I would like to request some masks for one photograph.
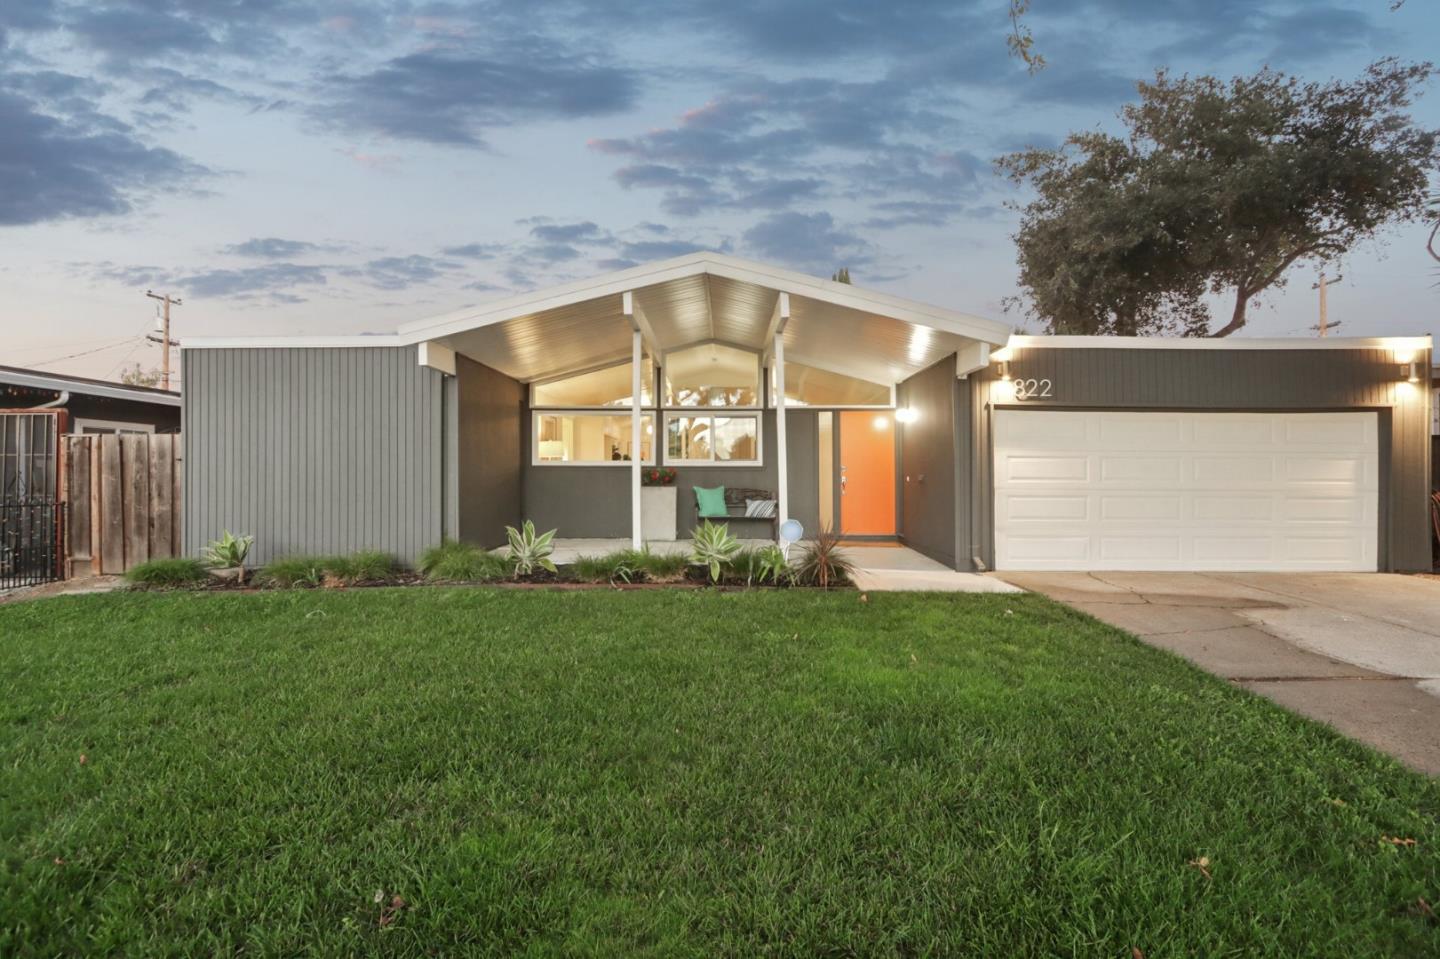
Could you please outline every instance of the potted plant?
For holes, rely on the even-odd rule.
[[[673,468],[647,467],[642,470],[641,511],[642,536],[647,541],[674,541],[677,537],[677,491],[675,485],[677,474]]]

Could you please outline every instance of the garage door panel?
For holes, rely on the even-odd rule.
[[[1131,416],[1117,414],[1098,421],[1097,437],[1101,448],[1116,450],[1149,450],[1159,448],[1174,448],[1185,442],[1185,422],[1182,417],[1152,414],[1142,414]]]
[[[1010,519],[1016,521],[1044,521],[1061,520],[1084,521],[1089,518],[1089,497],[1082,495],[1043,495],[1015,493],[1004,497],[1002,513]]]
[[[1348,489],[1361,484],[1366,474],[1367,458],[1358,456],[1347,457],[1292,455],[1284,458],[1285,477],[1293,482],[1307,484],[1339,484]]]
[[[1308,524],[1337,524],[1360,527],[1373,520],[1372,511],[1365,504],[1350,497],[1312,497],[1293,496],[1284,498],[1281,504],[1281,517],[1287,521]]]
[[[1007,547],[1008,555],[1013,562],[1020,565],[1033,564],[1028,568],[1045,569],[1068,569],[1081,568],[1076,564],[1083,564],[1090,552],[1090,538],[1086,536],[1025,535],[1017,534],[1008,541]]]
[[[1182,460],[1178,455],[1141,457],[1118,455],[1102,455],[1099,459],[1099,476],[1104,483],[1135,483],[1147,486],[1155,483],[1178,484],[1182,474]]]
[[[1260,456],[1252,454],[1243,456],[1216,456],[1192,455],[1192,477],[1196,484],[1209,487],[1233,488],[1241,484],[1256,485],[1268,485],[1274,481],[1276,474],[1276,465],[1271,455]]]
[[[1351,534],[1329,537],[1305,536],[1285,537],[1282,541],[1282,554],[1285,559],[1297,564],[1320,564],[1326,566],[1333,563],[1357,563],[1361,560],[1364,550],[1363,538]]]
[[[1093,444],[1093,437],[1087,436],[1088,419],[1085,413],[1056,412],[1055,416],[1018,421],[1010,426],[1009,441],[1015,449],[1030,448],[1057,451],[1073,450],[1084,451]]]
[[[1018,454],[1007,459],[1006,477],[1015,482],[1056,481],[1086,481],[1089,475],[1087,458],[1083,456],[1042,456]]]
[[[1292,446],[1312,446],[1334,450],[1364,450],[1373,433],[1363,418],[1349,419],[1312,415],[1288,415],[1283,420],[1283,442]]]
[[[1158,563],[1173,564],[1181,562],[1183,537],[1177,533],[1151,533],[1141,535],[1122,535],[1106,534],[1099,537],[1099,558],[1108,564],[1119,564],[1122,569],[1126,563]]]
[[[1234,568],[1237,564],[1251,568],[1257,563],[1268,565],[1275,560],[1276,544],[1271,536],[1242,533],[1227,535],[1201,535],[1193,537],[1191,554],[1194,561],[1215,568]]]
[[[1231,414],[1202,415],[1197,413],[1193,428],[1193,438],[1196,446],[1212,448],[1266,448],[1274,442],[1275,423],[1266,415]]]
[[[1125,413],[1089,411],[1000,410],[994,416],[996,566],[1001,569],[1216,570],[1372,570],[1376,568],[1379,502],[1378,429],[1374,413],[1275,414],[1247,413]]]
[[[1276,496],[1272,494],[1245,494],[1195,493],[1190,498],[1192,517],[1197,521],[1209,523],[1244,522],[1269,522],[1276,518],[1277,510]]]
[[[1115,522],[1140,521],[1146,522],[1169,521],[1180,521],[1183,517],[1183,499],[1178,495],[1162,495],[1156,496],[1138,495],[1110,496],[1099,497],[1101,519]]]

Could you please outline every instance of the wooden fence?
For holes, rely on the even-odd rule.
[[[67,435],[65,447],[64,496],[69,506],[69,520],[66,526],[66,576],[122,573],[138,564],[153,559],[181,555],[181,523],[182,443],[180,434]]]

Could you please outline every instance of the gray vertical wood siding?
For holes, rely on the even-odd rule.
[[[1428,499],[1430,485],[1429,436],[1430,383],[1404,383],[1391,350],[1247,349],[1204,350],[1048,348],[1016,348],[1008,367],[1012,378],[1050,379],[1053,395],[1049,398],[993,404],[1003,408],[1236,411],[1324,411],[1375,410],[1379,415],[1382,500],[1380,504],[1379,556],[1382,570],[1428,569],[1431,562]],[[995,364],[972,376],[957,409],[971,430],[969,477],[970,538],[977,555],[993,566],[994,539],[991,420],[991,390],[999,368]],[[1430,370],[1429,352],[1417,357],[1424,371]]]
[[[956,394],[961,383],[955,376],[955,358],[949,357],[898,385],[897,402],[917,414],[913,422],[897,424],[900,477],[897,487],[901,513],[900,534],[906,545],[947,565],[957,565],[957,551],[963,541],[957,513],[963,513],[961,451],[962,434],[957,431]]]
[[[524,452],[522,448],[522,421],[527,417],[525,385],[466,357],[457,356],[458,470],[458,533],[461,540],[492,548],[506,542],[506,526],[518,526],[522,519],[521,481]]]
[[[224,529],[255,536],[251,562],[261,563],[285,555],[382,549],[408,562],[441,538],[444,513],[442,373],[419,365],[416,347],[266,348],[185,350],[182,354],[185,494],[184,551],[195,555]]]

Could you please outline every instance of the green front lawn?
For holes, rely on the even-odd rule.
[[[0,606],[0,955],[794,955],[1114,956],[1436,955],[1440,926],[1418,901],[1440,906],[1440,785],[1041,597],[787,593],[540,591],[464,588],[249,594],[115,594]]]

